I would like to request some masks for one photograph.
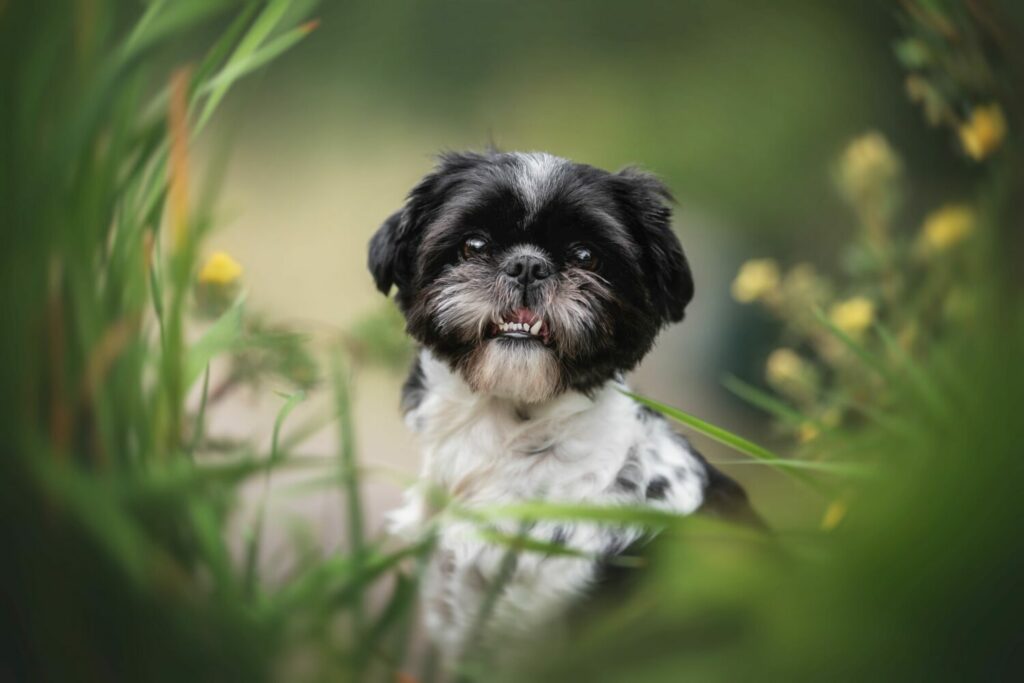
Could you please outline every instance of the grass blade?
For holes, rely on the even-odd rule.
[[[910,385],[915,388],[924,402],[939,416],[949,415],[949,405],[942,400],[943,392],[923,371],[919,365],[908,355],[888,329],[881,322],[876,322],[875,329],[892,357],[904,367],[910,380]]]
[[[273,41],[261,52],[260,48],[285,15],[289,4],[288,0],[271,0],[253,23],[217,76],[205,84],[202,89],[208,96],[196,126],[197,130],[202,129],[234,82],[246,74],[266,63],[296,43],[310,31],[304,27],[299,27]]]
[[[344,363],[340,351],[335,356],[333,377],[336,412],[338,417],[340,445],[339,462],[341,483],[345,494],[351,557],[357,572],[361,570],[365,552],[365,545],[358,466],[356,460],[354,435],[348,382],[345,373]],[[353,618],[354,626],[357,636],[363,632],[365,617],[361,593],[356,595],[353,607]]]
[[[448,510],[455,516],[480,523],[484,523],[505,519],[515,519],[532,522],[537,521],[571,521],[605,523],[626,526],[653,527],[663,527],[678,523],[684,517],[678,514],[644,506],[602,506],[585,504],[557,503],[542,501],[534,501],[480,509],[469,510],[451,505]]]
[[[809,422],[817,423],[783,401],[760,389],[729,374],[723,381],[723,386],[739,398],[788,424],[796,426]]]
[[[785,467],[786,460],[765,448],[715,425],[677,409],[628,391],[622,391],[630,398],[692,428],[710,438],[749,456],[776,466],[778,470],[820,492],[822,488],[821,483],[801,472]]]
[[[889,382],[893,377],[882,361],[865,349],[863,345],[854,340],[848,335],[837,327],[825,314],[821,309],[814,309],[814,315],[818,321],[822,325],[845,346],[851,351],[869,368],[873,370]]]
[[[243,583],[245,594],[251,598],[254,594],[258,585],[259,577],[258,563],[272,468],[268,468],[265,475],[262,494],[256,517],[247,543],[245,557],[245,570]],[[280,431],[284,422],[297,405],[305,398],[305,392],[300,391],[289,396],[276,416],[272,434],[271,450],[268,464],[273,465],[280,461],[281,455],[278,449]]]
[[[208,363],[205,370],[200,402],[195,419],[193,436],[186,452],[189,459],[193,459],[196,450],[202,438],[204,430],[205,413],[207,406],[209,388],[210,368]]]
[[[596,559],[597,555],[572,548],[556,543],[537,539],[524,534],[506,534],[491,528],[477,530],[479,536],[490,543],[513,549],[517,552],[531,552],[549,556],[571,557],[585,559]]]
[[[240,299],[219,318],[188,351],[185,366],[185,388],[191,386],[214,357],[223,352],[230,350],[241,336],[244,307],[244,299]]]

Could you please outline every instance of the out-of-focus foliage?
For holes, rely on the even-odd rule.
[[[863,371],[864,358],[877,356],[880,364],[919,355],[957,331],[977,326],[978,288],[992,265],[979,240],[979,210],[966,195],[914,217],[902,211],[908,191],[902,158],[882,134],[873,130],[851,141],[839,156],[833,175],[837,190],[857,217],[857,229],[839,256],[840,272],[830,278],[810,263],[796,263],[783,272],[774,259],[755,259],[743,264],[732,285],[733,297],[741,303],[759,303],[781,322],[783,346],[770,353],[765,364],[765,380],[790,406],[735,383],[741,393],[774,411],[782,428],[807,443],[826,430],[835,429],[870,396],[875,411],[884,412],[879,377]],[[998,97],[1011,97],[988,57],[994,38],[983,30],[997,18],[990,6],[978,2],[969,8],[956,3],[907,2],[905,19],[909,36],[896,42],[896,54],[911,73],[906,84],[911,98],[922,103],[928,123],[950,127],[966,160],[979,163],[1004,151],[1008,124]],[[1009,159],[991,159],[993,170],[1005,174]],[[982,194],[988,186],[973,189],[974,201],[995,201]]]
[[[200,175],[191,147],[234,82],[284,54],[313,30],[307,1],[157,0],[141,6],[98,2],[0,3],[0,208],[6,243],[0,257],[5,326],[0,342],[4,458],[0,458],[0,580],[6,597],[0,676],[47,680],[360,680],[416,671],[429,680],[431,660],[409,659],[418,571],[430,551],[430,534],[407,546],[366,537],[349,387],[351,368],[373,363],[397,366],[409,357],[399,314],[387,306],[319,346],[308,335],[247,311],[244,266],[223,252],[200,259],[213,220],[217,178]],[[760,259],[744,265],[732,287],[737,301],[762,305],[780,321],[780,345],[766,358],[765,377],[774,394],[731,380],[730,388],[770,413],[803,446],[789,460],[683,412],[650,404],[768,466],[793,474],[793,496],[812,496],[822,516],[765,537],[698,519],[675,519],[652,512],[532,503],[470,514],[454,501],[438,500],[438,520],[473,518],[486,538],[515,552],[572,553],[574,549],[532,544],[495,524],[557,518],[662,527],[660,554],[633,596],[590,620],[571,641],[552,635],[524,663],[484,649],[469,653],[462,676],[471,680],[865,680],[1000,678],[1016,674],[1024,549],[1015,539],[1021,515],[1024,313],[1020,301],[1020,94],[1014,86],[1019,43],[994,3],[906,0],[898,16],[904,31],[895,52],[909,71],[907,90],[962,158],[972,185],[921,209],[899,141],[869,132],[841,152],[832,177],[855,218],[856,233],[833,265]],[[830,143],[784,126],[789,99],[736,109],[725,102],[767,103],[775,97],[752,76],[711,104],[686,102],[686,93],[644,86],[642,68],[580,78],[578,96],[595,83],[651,124],[608,144],[609,159],[628,152],[692,179],[702,170],[665,133],[684,109],[692,128],[763,118],[725,154],[700,156],[720,180],[736,170],[736,187],[703,187],[708,197],[749,199],[741,215],[773,193],[805,197],[808,179],[828,175],[810,168],[762,187],[743,174],[743,152],[756,144],[762,157]],[[266,512],[265,495],[252,518],[236,519],[241,486],[299,464],[291,455],[320,424],[292,426],[291,413],[316,387],[329,385],[339,437],[338,457],[321,461],[302,485],[339,491],[347,509],[347,550],[329,557],[296,535],[296,563],[282,580],[268,581],[259,562]],[[438,63],[459,65],[443,93],[486,86],[495,39],[513,37],[527,6],[448,3],[407,7],[391,50],[416,54],[437,31],[454,37],[394,86],[422,95],[420,77]],[[730,21],[740,28],[731,39],[708,49],[718,62],[686,68],[714,80],[716,65],[743,62],[747,37],[767,28],[805,34],[786,15],[701,2],[665,12],[690,23],[640,22],[636,41],[702,40],[701,20]],[[267,449],[206,433],[206,411],[240,385],[263,391],[286,388]],[[551,8],[551,26],[568,31],[610,31],[626,19],[660,16],[611,2]],[[797,53],[779,55],[795,90],[831,79]],[[600,69],[614,63],[597,36],[579,34],[583,59]],[[332,11],[374,18],[383,32],[399,10],[353,3]],[[344,78],[374,78],[405,62],[393,55],[376,65],[350,64]],[[418,114],[447,116],[451,104],[441,96]],[[483,32],[476,19],[504,14],[509,21]],[[811,12],[828,26],[831,12],[814,2]],[[548,131],[577,141],[571,125]],[[823,94],[821,115],[840,115]],[[358,55],[359,42],[329,48]],[[535,94],[561,103],[558,88]]]
[[[376,310],[368,312],[353,325],[346,338],[349,353],[359,362],[380,365],[389,368],[404,368],[411,358],[412,349],[409,338],[404,333],[405,321],[392,300],[388,300]]]

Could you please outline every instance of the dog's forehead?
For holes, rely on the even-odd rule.
[[[620,240],[630,241],[615,215],[614,200],[602,182],[608,173],[546,153],[505,153],[490,159],[486,164],[473,170],[449,200],[446,209],[430,232],[435,236],[453,229],[487,231],[500,238],[503,233],[518,240],[524,237],[555,238],[566,236],[575,229],[584,228],[596,237],[598,233]]]
[[[548,202],[552,200],[569,173],[572,166],[568,160],[545,153],[522,153],[513,155],[514,160],[512,181],[514,189],[523,202],[526,213],[526,221],[530,222]]]

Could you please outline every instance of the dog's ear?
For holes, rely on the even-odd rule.
[[[643,250],[644,268],[651,299],[660,316],[668,323],[683,320],[685,309],[694,296],[694,283],[688,262],[681,245],[671,227],[671,204],[674,200],[668,188],[653,175],[633,168],[627,168],[611,176],[613,190],[622,208],[624,217]]]
[[[383,294],[388,295],[392,287],[396,282],[396,271],[399,266],[398,262],[400,249],[399,236],[402,211],[398,211],[391,215],[376,232],[369,243],[368,266],[377,287]]]
[[[444,205],[461,182],[465,173],[485,160],[485,155],[466,152],[442,154],[434,170],[422,179],[410,193],[403,208],[389,217],[373,236],[369,244],[368,266],[379,290],[387,296],[393,286],[397,287],[400,294],[407,288],[412,279],[412,259],[425,227],[439,215]]]

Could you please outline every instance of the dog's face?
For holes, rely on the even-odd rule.
[[[614,174],[544,154],[492,153],[445,154],[434,171],[413,188],[404,207],[386,221],[370,242],[369,266],[379,289],[387,295],[393,285],[410,334],[461,374],[473,390],[526,403],[543,401],[567,389],[586,391],[635,366],[651,347],[656,334],[666,323],[680,320],[693,294],[693,282],[683,251],[670,226],[669,192],[651,175],[629,170]]]

